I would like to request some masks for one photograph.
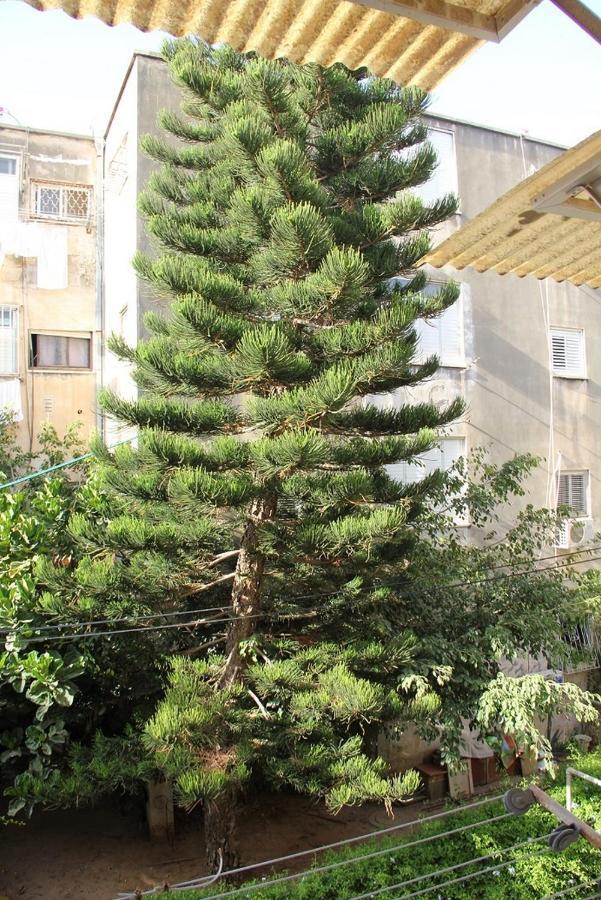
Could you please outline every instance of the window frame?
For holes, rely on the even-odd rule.
[[[404,461],[383,466],[389,477],[396,478],[390,470],[396,466],[412,466],[418,470],[413,473],[416,477],[407,478],[406,476],[397,479],[400,483],[408,485],[417,483],[433,471],[439,470],[448,471],[458,457],[454,456],[454,461],[448,467],[435,466],[430,470],[427,465],[420,465],[420,456],[424,457],[433,452],[438,452],[440,462],[444,462],[444,451],[443,446],[445,442],[460,443],[461,452],[457,455],[467,460],[469,452],[467,435],[447,435],[440,436],[439,444],[428,451],[415,457],[415,462]],[[471,526],[470,516],[466,512],[465,516],[458,514],[453,517],[454,525],[462,528]]]
[[[7,159],[14,160],[15,164],[15,173],[5,173],[0,171],[0,177],[7,176],[16,178],[18,181],[20,168],[19,164],[20,160],[18,153],[9,151],[4,149],[5,148],[0,147],[0,159]]]
[[[426,206],[429,205],[449,193],[459,198],[459,177],[457,157],[456,137],[456,133],[454,129],[440,125],[433,125],[426,123],[428,134],[426,141],[431,143],[429,136],[431,132],[437,132],[443,134],[450,135],[452,144],[452,155],[453,171],[452,186],[443,193],[436,196],[433,201],[428,199],[424,200],[421,195],[420,190],[429,185],[432,179],[410,190],[418,194]],[[434,173],[434,178],[440,166],[441,158],[437,150],[438,160],[438,164]],[[457,213],[459,215],[459,207]],[[437,148],[433,145],[435,150]]]
[[[19,308],[14,304],[8,304],[0,303],[0,311],[9,310],[12,314],[14,333],[14,370],[10,371],[0,371],[0,376],[18,376],[19,372],[20,357],[19,350]]]
[[[576,475],[583,476],[584,481],[583,490],[583,494],[585,502],[585,512],[574,511],[569,517],[570,520],[583,520],[590,519],[592,515],[591,510],[591,497],[590,490],[591,482],[589,469],[560,469],[557,476],[557,483],[556,487],[557,495],[557,506],[562,505],[569,506],[569,504],[560,504],[559,498],[561,479],[564,476],[570,477]],[[572,492],[570,486],[569,492],[570,496]]]
[[[53,372],[88,373],[93,371],[94,360],[93,353],[93,334],[90,332],[70,332],[35,330],[30,330],[28,344],[29,354],[29,364],[28,368],[33,372]],[[88,341],[89,351],[88,355],[89,363],[87,366],[52,365],[36,365],[35,362],[36,355],[34,351],[34,340],[37,336],[70,339],[84,339]]]
[[[464,286],[462,282],[458,282],[460,289],[459,297],[453,305],[458,310],[459,326],[459,352],[457,356],[450,355],[444,356],[441,351],[436,353],[440,361],[440,368],[466,369],[467,365],[465,333],[465,317]],[[451,307],[450,307],[430,319],[418,318],[415,322],[423,322],[425,327],[434,327]],[[411,279],[401,276],[396,276],[389,281],[392,287],[398,284],[403,287],[410,283]],[[449,282],[439,278],[428,279],[427,286],[435,286],[437,290]],[[419,351],[419,343],[416,355],[416,363],[420,364],[427,358],[426,354],[421,355]],[[440,337],[440,330],[438,328],[439,346],[441,346]]]
[[[584,328],[573,326],[566,326],[552,325],[549,329],[549,350],[551,370],[554,378],[561,378],[575,380],[584,380],[588,379],[587,370],[586,345],[586,336]],[[554,363],[553,344],[554,333],[560,333],[564,336],[566,332],[571,332],[580,336],[580,352],[581,366],[579,370],[560,369],[556,368]]]
[[[91,222],[93,214],[93,186],[85,183],[65,182],[36,179],[32,179],[30,183],[30,218],[35,220],[87,225]],[[38,191],[44,188],[60,191],[59,205],[60,207],[58,215],[38,211]],[[70,215],[66,209],[66,197],[69,190],[76,191],[86,191],[88,202],[87,212],[85,216]]]

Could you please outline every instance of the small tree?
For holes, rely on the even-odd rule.
[[[204,802],[210,862],[231,864],[235,809],[243,786],[256,777],[326,798],[332,808],[377,797],[387,803],[406,797],[417,785],[413,775],[388,780],[383,763],[367,753],[376,724],[393,716],[407,700],[427,705],[433,696],[404,682],[416,650],[393,597],[381,585],[402,573],[412,549],[411,522],[438,476],[407,487],[387,476],[385,465],[413,458],[436,444],[439,428],[458,416],[463,405],[406,404],[391,412],[364,402],[365,396],[417,384],[437,371],[437,358],[416,362],[416,318],[436,316],[457,299],[457,286],[448,283],[434,296],[422,296],[423,275],[397,287],[394,277],[410,272],[429,247],[427,231],[457,209],[451,196],[427,206],[409,190],[429,178],[436,160],[420,117],[428,98],[421,92],[335,66],[330,69],[273,62],[183,40],[165,48],[173,75],[186,91],[185,117],[164,113],[162,127],[185,146],[147,138],[145,149],[164,164],[140,201],[151,233],[164,250],[156,259],[136,258],[137,272],[172,302],[168,314],[146,316],[151,337],[132,349],[114,337],[111,349],[132,363],[142,397],[129,402],[106,390],[102,399],[106,412],[141,429],[140,447],[105,456],[107,485],[129,500],[131,514],[112,532],[118,563],[134,545],[147,550],[147,579],[163,577],[171,549],[171,577],[189,597],[221,597],[228,620],[223,652],[175,661],[166,697],[146,730],[146,742],[186,805]],[[219,640],[222,626],[208,633]]]

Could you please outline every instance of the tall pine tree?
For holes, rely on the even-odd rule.
[[[164,603],[226,607],[196,629],[196,645],[174,660],[165,696],[145,730],[144,742],[185,806],[203,802],[210,864],[233,863],[235,811],[248,781],[291,787],[325,799],[332,809],[369,799],[400,800],[417,787],[414,774],[391,778],[373,751],[377,729],[409,707],[413,715],[436,708],[435,675],[414,663],[420,649],[405,628],[393,590],[411,559],[412,523],[424,498],[438,483],[436,474],[410,486],[390,478],[385,466],[414,458],[436,444],[441,428],[462,412],[459,401],[442,410],[430,404],[405,404],[387,411],[369,403],[369,396],[421,383],[438,369],[436,357],[419,361],[415,319],[436,316],[457,299],[457,287],[448,283],[433,297],[420,293],[426,279],[412,271],[429,246],[428,230],[456,211],[453,196],[427,206],[410,190],[429,178],[436,163],[421,116],[428,100],[423,92],[341,67],[296,66],[184,40],[164,48],[172,75],[184,90],[183,115],[162,114],[167,140],[145,139],[144,150],[161,163],[140,203],[161,253],[135,259],[138,274],[172,302],[167,313],[146,316],[150,337],[133,348],[113,337],[112,351],[131,361],[141,395],[133,402],[106,391],[101,400],[107,413],[140,429],[139,446],[104,454],[105,483],[131,510],[110,531],[116,566],[136,564],[150,583],[165,585]]]

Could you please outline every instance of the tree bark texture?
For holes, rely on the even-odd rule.
[[[262,582],[265,560],[259,550],[260,524],[274,518],[278,499],[271,495],[253,501],[243,536],[232,586],[230,613],[232,617],[226,640],[226,661],[218,688],[225,689],[240,679],[246,663],[240,651],[240,643],[250,637],[256,630],[259,618]],[[215,872],[237,867],[239,858],[235,836],[236,814],[241,792],[232,786],[215,800],[205,804],[204,814],[205,840],[209,870]]]
[[[240,643],[248,638],[256,631],[260,610],[261,590],[265,559],[258,549],[260,524],[274,518],[278,499],[272,495],[254,501],[251,507],[247,524],[243,535],[232,587],[230,612],[235,621],[230,624],[226,641],[226,663],[219,687],[227,687],[235,682],[244,668],[245,662],[240,652]]]
[[[239,866],[239,857],[235,835],[238,800],[234,790],[229,790],[215,800],[205,804],[204,814],[205,845],[209,872],[225,871]]]

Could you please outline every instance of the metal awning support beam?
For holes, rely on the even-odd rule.
[[[508,0],[495,15],[481,13],[445,0],[352,0],[360,5],[386,13],[411,19],[429,25],[464,34],[477,39],[498,43],[514,28],[539,4],[542,0]],[[601,44],[601,19],[580,0],[550,0],[594,39]]]
[[[462,33],[474,38],[495,42],[500,40],[497,29],[496,17],[473,11],[461,6],[441,0],[354,0],[357,4],[382,12],[414,20],[424,24],[443,28],[449,31]],[[524,0],[517,0],[520,6],[524,6]],[[536,5],[541,0],[532,0],[532,5]]]
[[[595,40],[601,44],[601,19],[587,6],[579,0],[551,0],[551,2],[569,17]]]

